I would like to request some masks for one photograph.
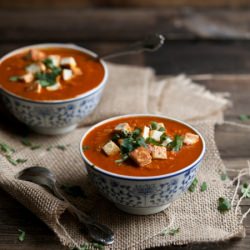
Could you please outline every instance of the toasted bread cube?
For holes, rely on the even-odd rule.
[[[31,60],[36,61],[40,61],[44,59],[46,55],[45,54],[45,53],[39,50],[35,49],[31,49],[29,52],[29,53]]]
[[[78,67],[73,67],[72,70],[74,75],[82,75],[82,70]]]
[[[60,64],[61,66],[66,67],[73,68],[77,66],[77,64],[74,58],[72,57],[64,57],[66,58],[62,58]]]
[[[173,141],[170,137],[166,137],[166,139],[160,144],[165,147],[169,144],[169,143]]]
[[[28,73],[24,75],[19,78],[26,83],[31,83],[34,79],[34,75],[32,73]]]
[[[33,91],[37,93],[41,93],[42,89],[41,85],[37,82],[33,82],[35,83],[31,83],[26,89],[28,91]]]
[[[152,158],[148,149],[144,147],[139,147],[129,153],[130,158],[138,165],[142,167],[143,166],[150,164],[152,162]]]
[[[154,159],[167,159],[167,152],[166,147],[162,146],[158,146],[154,145],[153,144],[151,152],[153,160]]]
[[[58,82],[57,81],[54,85],[48,86],[45,88],[49,91],[55,91],[61,88],[61,84]]]
[[[64,79],[66,81],[71,79],[73,75],[72,72],[72,70],[68,69],[63,69],[62,74],[63,81]]]
[[[116,154],[120,152],[120,148],[112,141],[110,141],[104,145],[103,148],[102,148],[106,155],[111,156]]]
[[[155,130],[151,130],[150,133],[150,137],[156,141],[160,141],[161,139],[161,137],[164,132],[162,131]]]
[[[60,60],[62,58],[58,55],[52,55],[48,56],[48,59],[50,59],[53,65],[57,67],[60,65]]]
[[[149,134],[150,128],[146,126],[144,126],[142,133],[142,137],[146,140],[149,136]]]
[[[188,145],[192,145],[198,142],[199,140],[199,136],[195,134],[191,133],[186,133],[184,137],[184,144]]]
[[[118,132],[128,132],[128,133],[132,131],[132,130],[129,124],[127,123],[122,123],[118,124],[115,128],[115,131]]]

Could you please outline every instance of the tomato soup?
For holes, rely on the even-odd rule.
[[[100,61],[85,53],[76,49],[56,47],[50,48],[41,48],[28,49],[7,58],[0,64],[0,84],[2,88],[18,96],[37,101],[46,100],[63,100],[73,98],[85,93],[98,86],[102,82],[105,73],[104,68]]]
[[[164,118],[145,116],[139,116],[137,117],[125,117],[107,122],[98,126],[89,132],[84,139],[82,147],[86,158],[95,165],[107,171],[122,175],[133,176],[156,176],[174,172],[186,167],[198,159],[203,149],[203,145],[202,140],[197,133],[187,126],[176,121],[170,120]]]

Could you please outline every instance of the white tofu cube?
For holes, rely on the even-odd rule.
[[[165,125],[162,123],[158,123],[157,126],[157,130],[161,129],[159,128],[164,128],[165,130]]]
[[[107,156],[111,156],[116,154],[120,152],[120,148],[112,141],[110,141],[104,145],[102,149],[103,149],[103,150]]]
[[[73,75],[72,72],[72,70],[68,69],[63,69],[62,74],[63,80],[65,80],[66,81],[71,79]]]
[[[161,140],[161,137],[164,132],[162,131],[155,130],[151,130],[150,133],[150,137],[156,141],[160,142],[159,141]]]
[[[68,67],[73,68],[77,66],[77,64],[74,58],[72,57],[65,57],[67,58],[62,58],[60,64],[60,65],[64,67]]]
[[[160,144],[165,147],[169,144],[169,143],[173,141],[170,137],[168,137]]]
[[[195,134],[191,133],[186,133],[184,137],[184,144],[188,145],[192,145],[198,142],[199,140],[199,136]]]
[[[29,73],[34,74],[40,72],[41,72],[41,68],[39,64],[35,63],[33,63],[31,64],[26,67],[26,71]]]
[[[150,128],[146,126],[144,126],[142,133],[142,137],[146,140],[149,136],[149,134]]]
[[[32,91],[36,93],[41,93],[42,89],[41,85],[37,82],[33,82],[35,83],[32,83],[28,86],[27,86],[26,90],[28,91]]]
[[[154,159],[167,159],[167,152],[166,147],[153,145],[152,148],[151,152],[153,160]]]
[[[50,59],[53,65],[57,67],[60,65],[60,60],[62,58],[58,55],[52,55],[48,56],[48,59]]]
[[[55,91],[60,89],[61,88],[61,84],[58,82],[57,81],[54,85],[48,86],[45,88],[49,91]]]
[[[132,130],[129,124],[127,123],[122,123],[118,124],[115,128],[115,131],[118,132],[131,132]]]
[[[26,83],[31,83],[34,79],[34,75],[30,73],[28,73],[24,75],[19,78]]]

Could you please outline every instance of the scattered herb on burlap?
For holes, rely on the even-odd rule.
[[[173,229],[166,228],[168,229],[164,229],[161,234],[163,236],[170,235],[171,236],[175,236],[178,232],[179,234],[180,228],[171,228]]]
[[[243,121],[249,121],[250,119],[250,115],[243,114],[242,113],[239,117],[240,120]]]
[[[201,186],[200,188],[201,192],[203,192],[207,190],[207,183],[204,181]]]
[[[222,213],[229,211],[231,209],[231,205],[230,201],[226,198],[224,197],[220,197],[218,200],[218,205],[217,209]]]
[[[241,188],[241,193],[244,198],[250,198],[250,184],[246,183],[244,183]]]
[[[224,172],[222,173],[221,173],[220,177],[222,181],[224,181],[228,179],[228,175]]]
[[[102,250],[104,249],[104,245],[103,245],[99,243],[85,243],[85,244],[80,246],[80,248],[76,248],[73,250],[91,250],[95,249],[98,250],[96,249]]]
[[[30,148],[31,150],[35,150],[41,148],[41,145],[32,143],[29,139],[25,137],[26,138],[22,138],[21,141],[21,143],[25,146]]]

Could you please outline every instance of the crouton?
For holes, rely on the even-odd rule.
[[[155,130],[151,130],[150,133],[150,137],[156,141],[160,141],[161,139],[161,137],[164,132],[162,131]]]
[[[42,89],[41,85],[37,82],[35,82],[33,83],[28,86],[27,86],[26,90],[29,91],[33,91],[37,93],[41,93]]]
[[[152,158],[148,149],[144,147],[139,147],[129,153],[130,158],[138,165],[142,167],[143,166],[150,164],[152,162]]]
[[[72,70],[68,69],[63,69],[62,74],[63,81],[64,79],[66,81],[71,79],[73,75],[72,72]]]
[[[60,64],[61,66],[69,68],[73,68],[77,66],[77,64],[74,58],[72,57],[64,57],[66,58],[62,58]]]
[[[103,148],[102,148],[106,155],[111,156],[116,154],[120,152],[120,148],[112,141],[110,141],[104,145]]]
[[[188,145],[192,145],[198,142],[199,140],[199,136],[195,134],[191,133],[186,133],[184,137],[184,144]]]
[[[153,159],[167,159],[167,152],[166,147],[162,146],[151,145],[151,154]]]
[[[58,82],[57,81],[54,85],[48,86],[45,88],[49,91],[55,91],[61,88],[61,84]]]
[[[31,49],[29,52],[30,58],[32,61],[40,61],[44,59],[45,59],[46,56],[45,53],[39,50],[35,49]]]
[[[20,80],[24,81],[26,83],[31,83],[34,79],[34,75],[30,73],[28,73],[20,77]]]
[[[33,63],[27,66],[26,69],[27,72],[33,74],[40,73],[38,72],[44,71],[46,70],[46,66],[42,63],[41,62],[37,63]]]
[[[132,129],[128,123],[121,123],[119,124],[115,127],[115,131],[118,132],[127,132],[128,133],[132,131]]]
[[[74,75],[82,75],[82,70],[78,67],[73,67],[72,70]]]
[[[59,67],[60,63],[60,61],[61,57],[58,55],[51,55],[47,57],[49,58],[47,59],[50,59],[53,65],[57,67]]]
[[[142,132],[142,136],[145,140],[146,139],[150,136],[149,135],[150,128],[146,126],[145,125]]]

